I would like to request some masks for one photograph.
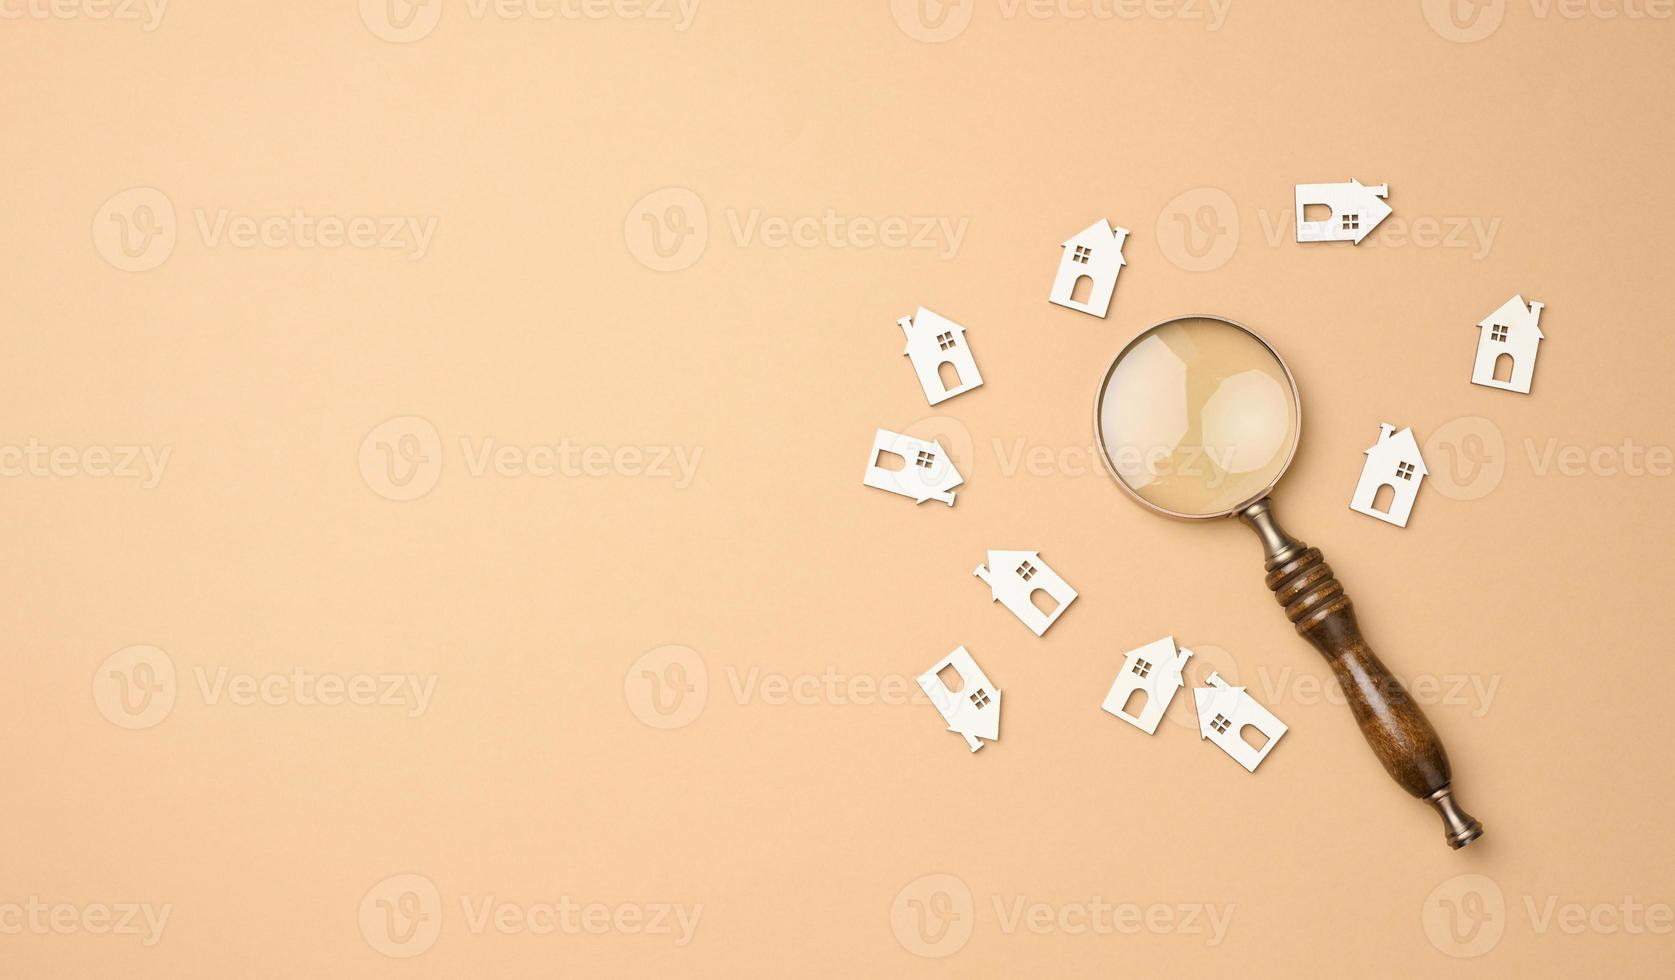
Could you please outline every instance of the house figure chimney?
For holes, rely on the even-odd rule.
[[[1394,426],[1389,423],[1380,423],[1380,435],[1378,439],[1378,443],[1382,444],[1394,434]]]
[[[1367,189],[1373,194],[1379,198],[1388,198],[1388,183],[1368,187]]]
[[[1544,307],[1544,303],[1537,301],[1530,301],[1529,308],[1534,322],[1538,327],[1541,313]]]

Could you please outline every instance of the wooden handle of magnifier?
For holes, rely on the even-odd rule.
[[[1412,795],[1433,805],[1442,817],[1449,846],[1458,849],[1482,836],[1483,826],[1455,803],[1451,788],[1452,770],[1443,744],[1417,703],[1392,675],[1363,638],[1351,602],[1318,549],[1290,540],[1268,559],[1266,582],[1298,631],[1320,651],[1333,670],[1367,742],[1392,778]]]

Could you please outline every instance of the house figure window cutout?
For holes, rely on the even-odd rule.
[[[1154,734],[1177,690],[1184,685],[1182,674],[1193,652],[1186,649],[1177,650],[1173,636],[1160,639],[1127,653],[1122,671],[1118,674],[1101,705],[1102,709],[1149,734]]]
[[[1392,212],[1385,200],[1390,192],[1387,183],[1368,187],[1353,179],[1342,183],[1295,184],[1295,203],[1296,239],[1299,243],[1348,241],[1358,244]],[[1329,208],[1330,214],[1325,220],[1309,221],[1304,218],[1310,206]]]
[[[1530,394],[1539,346],[1544,337],[1539,323],[1544,304],[1532,301],[1526,304],[1521,295],[1516,295],[1478,324],[1480,335],[1471,380],[1473,384],[1526,394]],[[1504,364],[1509,368],[1502,379],[1497,370]]]
[[[1199,722],[1201,738],[1210,740],[1250,772],[1254,772],[1270,753],[1289,728],[1266,708],[1248,695],[1243,686],[1230,686],[1213,671],[1208,679],[1208,686],[1195,689],[1194,695]],[[1265,738],[1260,748],[1253,747],[1242,735],[1246,727],[1253,728]]]
[[[983,673],[965,647],[960,646],[939,661],[917,679],[921,688],[948,724],[947,730],[963,736],[972,752],[978,751],[986,741],[998,740],[1002,694]],[[959,677],[961,683],[957,689],[950,689],[939,675],[950,666]],[[969,695],[961,696],[965,691],[972,691]]]
[[[1379,440],[1365,451],[1366,458],[1361,475],[1350,504],[1352,510],[1401,527],[1405,527],[1424,477],[1428,472],[1411,428],[1404,428],[1398,432],[1392,424],[1381,422]],[[1382,487],[1389,487],[1392,492],[1389,505],[1385,510],[1375,506]]]
[[[905,356],[909,357],[916,376],[930,404],[934,405],[982,385],[982,378],[968,345],[959,342],[966,328],[920,306],[915,316],[901,318],[896,322],[906,335]],[[941,368],[949,366],[957,383],[945,384]]]
[[[1064,612],[1077,596],[1077,592],[1044,562],[1036,551],[988,551],[986,564],[977,566],[973,574],[991,586],[991,601],[1000,601],[1035,634],[1040,637]],[[1043,612],[1032,599],[1036,592],[1042,592],[1052,602],[1051,612]],[[1015,573],[1009,576],[1002,572],[991,574],[990,569],[1015,568]]]
[[[1107,315],[1118,276],[1126,262],[1121,250],[1129,233],[1128,229],[1113,226],[1102,218],[1063,243],[1059,265],[1049,297],[1051,303],[1103,318]],[[1085,299],[1077,299],[1078,287],[1086,284]]]
[[[934,498],[952,506],[955,498],[954,488],[963,483],[963,478],[944,449],[935,441],[928,441],[878,428],[869,456],[863,480],[864,485],[914,499],[918,504]],[[899,457],[898,469],[892,470],[882,465],[885,454]]]

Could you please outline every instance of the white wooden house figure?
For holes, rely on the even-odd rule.
[[[1538,325],[1544,304],[1532,301],[1527,306],[1521,295],[1515,295],[1488,317],[1479,323],[1480,333],[1471,381],[1475,384],[1528,394],[1531,388],[1539,342],[1545,338]]]
[[[954,488],[963,483],[963,478],[947,453],[937,441],[928,441],[878,428],[864,475],[864,485],[912,498],[919,504],[934,498],[950,506],[954,505]],[[896,455],[904,464],[898,469],[891,470],[880,464],[885,453]]]
[[[992,684],[965,648],[961,645],[917,678],[919,685],[947,722],[948,730],[964,737],[971,751],[975,752],[981,748],[984,740],[998,740],[1001,703],[1001,692]],[[959,676],[962,685],[954,689],[943,682],[939,674],[950,666]]]
[[[1130,231],[1125,228],[1111,226],[1106,219],[1102,218],[1063,243],[1060,263],[1050,294],[1050,302],[1104,318],[1107,314],[1119,273],[1126,262],[1121,250]],[[1085,299],[1079,300],[1075,298],[1078,287],[1085,279],[1088,287]]]
[[[930,405],[934,405],[981,385],[982,379],[972,354],[964,338],[964,327],[920,306],[915,316],[899,318],[898,323],[906,335],[905,355],[909,358]]]
[[[1406,526],[1420,486],[1428,471],[1422,458],[1419,447],[1410,427],[1397,432],[1392,424],[1381,422],[1379,440],[1366,450],[1363,470],[1350,504],[1352,510],[1402,527]],[[1392,490],[1387,507],[1377,507],[1380,490],[1387,486]]]
[[[1388,196],[1388,185],[1365,186],[1355,179],[1346,182],[1301,184],[1295,185],[1295,203],[1296,239],[1299,243],[1314,242],[1349,241],[1359,244],[1371,230],[1393,212],[1383,199]],[[1305,221],[1306,208],[1310,205],[1330,207],[1331,215],[1323,221]]]
[[[1104,710],[1150,734],[1154,734],[1177,690],[1184,685],[1182,674],[1192,651],[1184,648],[1177,651],[1173,637],[1166,637],[1126,653],[1123,669],[1113,683],[1102,705]],[[1135,712],[1128,710],[1131,699],[1138,691],[1143,699],[1134,703]]]
[[[1209,739],[1249,771],[1254,772],[1289,728],[1262,705],[1249,696],[1243,686],[1230,686],[1213,671],[1207,680],[1210,686],[1194,689],[1201,739]],[[1253,728],[1265,739],[1258,748],[1243,736],[1245,727]]]
[[[988,565],[978,565],[973,573],[990,586],[992,600],[1001,602],[1038,636],[1042,636],[1077,596],[1077,592],[1040,559],[1037,551],[987,551]],[[1044,611],[1035,604],[1032,596],[1039,591],[1051,602],[1050,611]]]

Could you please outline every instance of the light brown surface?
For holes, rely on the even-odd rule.
[[[75,446],[56,470],[4,461],[5,575],[0,974],[19,977],[750,975],[1644,975],[1671,962],[1670,457],[1671,20],[1513,2],[1456,31],[1429,5],[1232,3],[1223,20],[1041,16],[991,0],[957,10],[940,44],[899,4],[703,3],[689,26],[622,17],[512,20],[451,0],[433,31],[412,41],[336,2],[176,3],[160,22],[29,17],[3,21],[5,446]],[[1092,391],[1112,352],[1152,321],[1215,311],[1260,329],[1286,356],[1304,394],[1304,442],[1276,503],[1290,530],[1326,550],[1378,651],[1415,689],[1451,750],[1461,800],[1489,829],[1479,845],[1449,853],[1435,817],[1386,778],[1266,589],[1248,530],[1169,523],[1127,501],[1090,457]],[[1196,738],[1185,691],[1151,739],[1098,710],[1124,651],[1169,633],[1269,705],[1291,730],[1255,776]],[[433,225],[427,251],[209,241],[221,209],[238,216],[393,216]],[[968,477],[953,510],[861,487],[863,457],[876,426],[943,434]],[[909,693],[916,673],[964,643],[1005,693],[1002,739],[974,755]],[[1416,427],[1433,470],[1405,531],[1350,512],[1346,503],[1381,420]],[[1058,243],[1100,215],[1134,230],[1108,321],[1048,305]],[[924,304],[967,325],[986,385],[932,410],[915,385],[894,320]],[[1036,548],[1082,595],[1044,640],[1029,635],[971,575],[987,548]],[[1291,241],[1292,184],[1353,178],[1390,184],[1394,215],[1359,248]],[[1533,396],[1469,385],[1477,322],[1515,292],[1547,303]],[[785,244],[770,218],[939,219],[965,231],[956,249],[879,245],[867,226]],[[415,675],[395,704],[314,704],[294,686],[236,687],[295,669],[338,678]],[[173,254],[112,252],[117,211],[146,223],[130,187],[159,189],[176,213]],[[603,934],[482,924],[489,897],[546,921],[540,902],[605,903]],[[474,455],[493,445],[603,447],[556,476]],[[130,902],[170,908],[160,939],[101,934],[98,907]],[[159,482],[104,476],[99,446],[170,451]],[[703,907],[689,942],[634,926],[660,903]],[[660,258],[645,213],[700,224],[708,229]],[[1094,897],[1143,917],[1101,934],[1079,916]],[[676,446],[697,469],[688,479],[624,450]],[[68,904],[63,931],[28,924],[30,900]],[[441,463],[437,470],[388,477],[389,453]],[[1611,470],[1625,439],[1640,455],[1638,476]]]

